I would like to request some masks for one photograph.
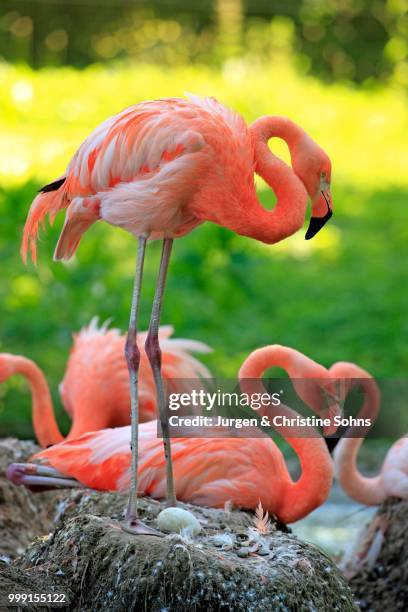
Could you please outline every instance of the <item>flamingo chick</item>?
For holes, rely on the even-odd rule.
[[[260,500],[263,508],[283,522],[290,523],[301,519],[326,500],[332,483],[333,473],[332,461],[324,441],[311,426],[289,428],[290,436],[285,428],[278,429],[299,456],[302,472],[298,482],[293,482],[281,452],[270,437],[257,438],[172,438],[172,447],[176,492],[180,500],[203,506],[222,508],[226,502],[232,502],[235,507],[255,510]],[[8,468],[7,477],[17,484],[23,484],[34,490],[48,486],[77,487],[81,484],[99,490],[127,490],[130,485],[131,454],[129,449],[130,427],[123,427],[89,433],[42,451],[33,458],[42,464],[13,464]],[[139,492],[156,499],[166,497],[165,459],[161,442],[157,435],[157,421],[140,424],[140,434],[138,476]],[[269,346],[256,351],[247,358],[240,370],[240,377],[261,378],[266,369],[277,363],[277,353],[282,347]],[[278,413],[292,418],[297,414],[281,404]],[[294,357],[301,355],[294,351]]]
[[[408,437],[404,437],[394,443],[387,453],[380,472],[376,477],[364,477],[358,470],[356,463],[357,456],[364,439],[351,429],[341,438],[334,451],[335,475],[343,489],[350,497],[361,504],[370,505],[378,505],[384,502],[389,497],[408,499]],[[344,362],[333,365],[330,371],[334,375],[347,380],[349,389],[361,383],[364,393],[364,402],[359,417],[364,418],[370,417],[372,424],[378,415],[380,407],[380,391],[374,378],[367,372],[354,364]]]
[[[22,253],[24,260],[29,249],[35,261],[37,232],[47,213],[52,220],[60,210],[67,208],[66,220],[54,254],[56,260],[69,259],[75,252],[83,234],[92,224],[101,219],[112,225],[121,227],[138,238],[138,250],[126,352],[131,384],[132,428],[131,443],[133,451],[131,488],[127,516],[127,530],[138,532],[137,498],[138,388],[140,353],[136,340],[143,269],[147,240],[163,239],[163,247],[150,323],[145,345],[155,379],[167,469],[167,500],[169,505],[176,505],[166,404],[161,373],[161,354],[158,333],[163,296],[173,240],[186,234],[205,221],[210,221],[243,235],[271,245],[295,233],[304,223],[308,194],[312,200],[312,216],[306,238],[313,237],[333,214],[330,190],[331,166],[328,156],[300,127],[284,117],[263,116],[248,127],[239,115],[211,98],[200,99],[192,96],[187,99],[164,99],[137,104],[108,119],[94,130],[77,151],[63,176],[44,187],[32,204],[24,230]],[[266,180],[278,197],[273,211],[266,210],[257,199],[254,180],[254,171]],[[289,146],[293,169],[272,154],[267,144],[271,137],[283,138]]]
[[[96,316],[90,323],[73,336],[73,343],[64,376],[59,388],[63,405],[72,422],[66,439],[76,438],[86,432],[130,424],[130,398],[129,381],[124,353],[125,337],[116,329],[108,329],[106,323],[99,328]],[[34,432],[40,445],[46,447],[60,442],[64,439],[57,424],[48,383],[41,369],[31,360],[21,356],[4,353],[0,353],[0,383],[17,374],[24,376],[30,384],[32,393],[32,415]],[[171,338],[172,326],[163,326],[158,330],[162,348],[162,373],[169,393],[181,393],[188,392],[194,379],[211,377],[209,370],[199,361],[191,355],[190,351],[205,353],[211,350],[206,344],[194,340]],[[142,374],[139,391],[139,422],[150,421],[156,417],[156,401],[154,381],[143,346],[143,339],[147,333],[143,332],[138,339],[141,356],[140,370]]]

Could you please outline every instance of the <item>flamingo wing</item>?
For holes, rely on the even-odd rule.
[[[100,218],[113,225],[123,227],[136,235],[149,234],[152,239],[163,237],[163,232],[172,237],[182,236],[209,216],[197,204],[193,213],[187,209],[193,195],[207,184],[206,201],[213,202],[224,186],[224,200],[239,186],[253,192],[253,149],[249,132],[242,118],[213,99],[189,96],[189,99],[172,98],[145,102],[132,106],[102,123],[90,134],[79,148],[68,166],[66,174],[43,188],[31,206],[24,230],[21,252],[25,261],[29,250],[32,258],[36,261],[36,243],[39,229],[48,213],[51,222],[60,210],[68,208],[66,221],[55,252],[55,259],[69,259],[75,251],[82,235],[89,226]],[[211,171],[211,180],[206,182],[203,178]]]
[[[213,507],[223,507],[226,501],[231,501],[236,507],[255,508],[261,498],[263,507],[272,511],[279,494],[279,480],[287,481],[287,473],[281,453],[270,439],[247,439],[244,446],[240,438],[173,438],[172,451],[177,497],[181,500]],[[65,476],[78,480],[85,486],[101,490],[126,490],[130,484],[130,426],[87,433],[76,439],[68,440],[43,451],[34,456],[35,460],[52,467]],[[139,426],[139,491],[156,499],[164,498],[166,494],[166,470],[162,439],[157,436],[157,421],[152,421]]]
[[[130,396],[128,371],[124,353],[125,337],[116,329],[109,329],[108,323],[99,326],[97,317],[94,317],[89,324],[73,335],[74,340],[64,376],[59,388],[64,407],[74,422],[69,437],[76,437],[86,432],[109,427],[116,427],[130,424]],[[188,392],[197,385],[197,379],[211,379],[210,371],[198,360],[190,352],[207,352],[211,350],[206,344],[193,340],[171,338],[174,329],[170,326],[163,326],[158,330],[162,352],[162,372],[169,392]],[[141,370],[139,394],[139,422],[149,421],[156,418],[156,391],[152,372],[144,348],[147,332],[142,332],[137,335],[141,356]]]
[[[77,438],[68,440],[48,448],[33,456],[34,460],[42,464],[49,465],[62,474],[74,478],[86,486],[98,490],[118,490],[117,481],[129,466],[131,458],[130,443],[130,426],[118,428],[101,430],[94,432],[89,432]]]
[[[36,243],[39,230],[48,214],[51,224],[59,211],[73,204],[82,214],[82,224],[89,224],[99,218],[99,202],[95,195],[110,190],[119,185],[133,182],[156,172],[162,167],[181,156],[199,151],[204,145],[204,141],[200,133],[193,129],[198,117],[198,111],[191,107],[185,99],[169,99],[148,102],[135,105],[110,118],[98,126],[86,139],[76,152],[68,167],[65,175],[42,188],[32,204],[25,224],[21,252],[25,262],[29,250],[34,263],[36,259]]]

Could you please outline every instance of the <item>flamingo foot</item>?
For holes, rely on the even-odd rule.
[[[151,527],[147,526],[136,517],[130,517],[132,518],[127,518],[125,522],[121,524],[122,530],[133,535],[149,535],[159,537],[164,537],[164,534]]]

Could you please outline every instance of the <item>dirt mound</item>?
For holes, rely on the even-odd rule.
[[[19,487],[14,487],[0,476],[1,506],[1,554],[14,557],[18,549],[23,553],[13,561],[0,558],[0,605],[6,605],[9,592],[30,593],[65,594],[69,602],[68,609],[95,612],[106,609],[119,612],[146,609],[153,612],[161,610],[180,612],[191,610],[279,610],[302,612],[313,610],[347,612],[357,610],[350,591],[343,577],[331,560],[316,548],[299,540],[284,526],[272,521],[268,533],[262,536],[255,528],[252,514],[234,510],[225,511],[180,504],[182,508],[192,511],[202,526],[202,532],[193,539],[186,535],[171,535],[161,538],[149,536],[133,536],[123,531],[120,526],[126,505],[126,496],[118,493],[99,493],[87,490],[53,492],[34,495]],[[0,442],[1,472],[11,461],[22,461],[35,451],[34,445],[7,440]],[[140,514],[143,522],[155,527],[158,513],[165,507],[162,503],[144,497],[140,502]],[[43,610],[44,606],[31,604],[29,610]]]
[[[57,577],[50,578],[40,574],[35,570],[29,568],[22,570],[6,563],[0,560],[0,610],[15,610],[16,606],[11,606],[10,596],[18,594],[20,598],[26,596],[26,604],[19,607],[20,610],[40,610],[49,611],[51,606],[39,605],[31,605],[29,598],[36,594],[45,594],[49,597],[51,602],[65,599],[67,602],[72,600],[72,593],[64,589],[58,582]]]
[[[408,610],[408,537],[407,533],[408,517],[408,500],[391,499],[382,505],[360,538],[360,543],[354,550],[354,563],[345,570],[352,575],[350,579],[350,586],[357,598],[361,609],[375,612]]]
[[[120,528],[126,498],[119,494],[99,494],[84,491],[71,494],[55,531],[50,537],[37,540],[12,566],[19,570],[29,570],[33,579],[46,581],[53,577],[52,586],[68,593],[72,607],[85,611],[109,610],[113,612],[147,609],[153,612],[165,609],[180,612],[191,610],[283,610],[300,612],[313,610],[352,611],[357,610],[344,579],[330,559],[317,549],[273,525],[269,534],[262,536],[253,529],[251,515],[237,511],[227,512],[195,507],[184,503],[179,506],[193,511],[203,528],[202,533],[193,539],[175,534],[161,538],[129,535]],[[141,500],[141,518],[154,527],[157,515],[164,505],[146,498]]]

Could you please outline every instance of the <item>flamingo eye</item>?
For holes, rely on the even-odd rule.
[[[330,179],[325,171],[321,171],[320,174],[320,189],[326,190],[330,188]]]

